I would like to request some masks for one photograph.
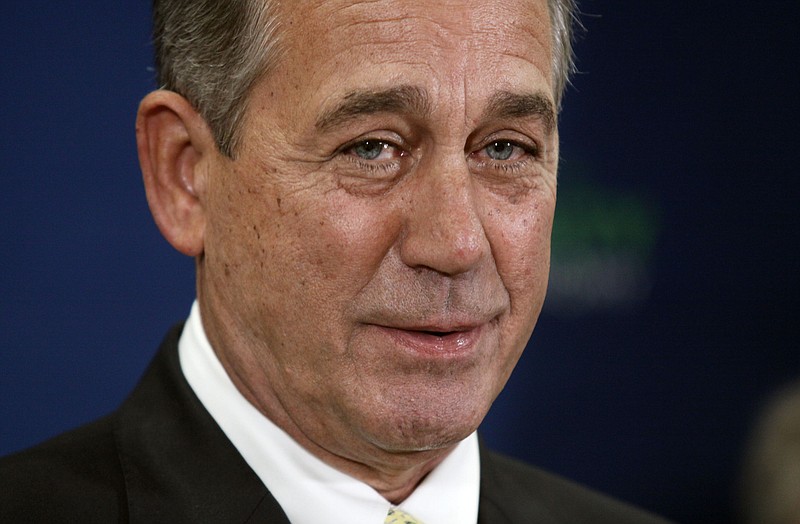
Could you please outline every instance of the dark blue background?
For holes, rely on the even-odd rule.
[[[794,1],[626,2],[583,1],[585,33],[577,47],[581,72],[567,95],[561,125],[563,163],[558,197],[565,202],[588,187],[597,195],[630,195],[653,212],[652,246],[641,267],[649,284],[646,295],[617,307],[561,307],[548,303],[526,354],[483,427],[488,441],[498,448],[684,522],[729,522],[735,512],[735,487],[746,440],[756,413],[772,390],[800,375],[797,346],[798,266],[798,73],[800,6]],[[8,4],[0,21],[0,170],[0,454],[20,449],[113,409],[133,386],[169,325],[185,317],[193,296],[193,262],[175,253],[161,238],[148,213],[135,154],[133,123],[138,100],[153,87],[147,1],[29,2]]]

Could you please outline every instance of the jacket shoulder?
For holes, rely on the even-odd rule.
[[[568,480],[498,453],[484,449],[480,450],[482,455],[481,510],[481,523],[525,523],[529,522],[585,524],[664,524],[668,521]]]
[[[125,509],[124,481],[114,441],[111,419],[107,417],[61,435],[29,449],[21,451],[0,459],[0,522],[61,521],[65,519],[77,522],[106,522],[119,520],[120,512]]]

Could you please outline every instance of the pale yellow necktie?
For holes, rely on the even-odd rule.
[[[384,524],[423,524],[422,522],[416,519],[412,516],[406,513],[398,508],[390,508],[389,510]]]

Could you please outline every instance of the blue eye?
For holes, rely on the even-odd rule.
[[[359,157],[365,160],[373,160],[379,157],[382,152],[390,147],[388,143],[376,140],[368,140],[361,142],[352,147],[352,152]]]
[[[485,150],[487,156],[493,160],[504,161],[510,159],[514,153],[517,146],[513,142],[507,141],[496,141],[486,147]]]

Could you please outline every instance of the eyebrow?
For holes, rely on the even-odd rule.
[[[336,106],[320,115],[315,124],[318,129],[323,131],[340,126],[360,116],[384,112],[409,113],[421,116],[430,113],[430,102],[426,91],[418,87],[407,85],[403,85],[383,90],[363,90],[353,91],[345,95],[341,102]]]
[[[430,101],[426,90],[415,86],[403,85],[383,90],[358,90],[347,93],[338,105],[322,113],[316,121],[315,126],[322,131],[338,127],[360,116],[386,112],[409,113],[421,116],[431,112]],[[555,110],[552,102],[543,93],[517,93],[509,91],[499,91],[492,96],[484,112],[484,118],[505,119],[514,118],[539,117],[543,120],[546,132],[550,134],[554,131],[556,124]]]
[[[556,124],[555,110],[553,104],[548,97],[541,93],[526,93],[522,94],[508,91],[499,91],[492,96],[484,112],[484,118],[505,119],[513,118],[540,117],[543,121],[546,131],[549,135],[554,131]]]

